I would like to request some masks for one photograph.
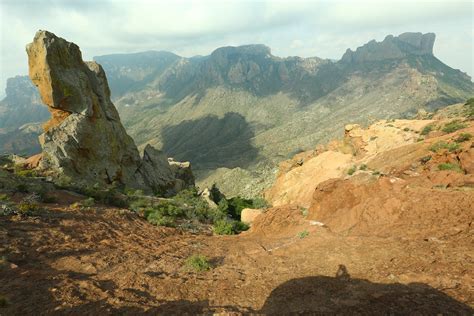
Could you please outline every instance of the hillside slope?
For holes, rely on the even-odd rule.
[[[371,42],[353,52],[349,50],[340,61],[334,62],[317,58],[281,58],[271,55],[270,49],[262,45],[220,48],[208,56],[192,59],[180,58],[138,91],[123,93],[116,101],[127,128],[139,144],[152,143],[178,159],[191,160],[203,185],[208,186],[215,181],[228,194],[254,195],[268,184],[260,180],[272,177],[272,168],[280,161],[291,157],[295,152],[307,150],[314,145],[336,137],[347,121],[364,124],[380,118],[413,117],[421,109],[430,111],[457,102],[465,100],[473,94],[473,84],[468,76],[447,66],[433,56],[434,34],[406,33],[398,37],[389,36],[382,42]],[[229,184],[228,180],[238,172],[246,181]],[[101,60],[107,61],[108,56],[101,56]],[[117,69],[120,64],[116,63],[112,69]]]
[[[426,120],[401,120],[375,123],[367,129],[350,125],[344,141],[336,141],[316,152],[301,153],[292,160],[282,163],[274,194],[294,186],[301,188],[312,186],[310,194],[283,201],[280,206],[270,208],[256,218],[250,230],[234,236],[189,233],[175,228],[157,227],[147,222],[137,213],[104,205],[78,207],[76,203],[87,197],[63,190],[49,189],[57,201],[41,204],[42,211],[35,214],[12,214],[5,211],[6,201],[21,203],[30,194],[18,191],[18,181],[28,181],[29,185],[48,185],[35,178],[24,179],[0,168],[0,192],[4,195],[0,203],[0,240],[6,241],[0,249],[0,297],[4,298],[0,312],[10,315],[49,314],[215,314],[350,314],[369,315],[392,314],[422,314],[471,315],[474,310],[472,249],[474,245],[474,164],[474,122],[466,118],[466,110],[474,111],[460,104],[442,111]],[[337,171],[351,165],[347,160],[359,164],[351,174],[332,174],[326,182],[314,177],[310,170],[323,166]],[[188,258],[198,253],[209,260],[210,268],[198,273],[188,267]],[[296,170],[300,173],[298,182],[278,182],[282,178],[294,179]],[[331,164],[311,163],[323,156]],[[340,153],[340,162],[328,156]],[[421,133],[424,140],[414,141]],[[309,209],[301,206],[309,202]]]

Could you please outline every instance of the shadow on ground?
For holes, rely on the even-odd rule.
[[[252,139],[255,135],[252,126],[247,122],[243,116],[237,113],[231,112],[225,114],[224,118],[219,118],[215,115],[211,115],[194,120],[188,120],[172,126],[167,126],[162,129],[163,145],[162,150],[169,156],[181,161],[191,161],[194,167],[201,169],[213,169],[221,167],[233,168],[238,167],[244,168],[255,162],[258,156],[258,149],[253,146]]]
[[[42,238],[34,238],[40,234],[49,240],[48,233],[52,226],[57,226],[60,220],[70,220],[77,224],[85,219],[82,215],[54,212],[28,222],[18,221],[13,222],[4,217],[0,219],[0,239],[5,249],[15,249],[15,252],[7,253],[8,262],[19,266],[15,269],[0,267],[0,295],[4,295],[9,301],[8,305],[0,309],[0,315],[44,315],[57,314],[84,315],[104,314],[109,315],[137,315],[144,314],[157,315],[209,314],[224,312],[283,315],[281,314],[402,315],[412,314],[421,315],[473,315],[474,309],[425,284],[418,283],[404,284],[388,284],[376,283],[362,279],[352,278],[344,266],[340,265],[335,277],[317,276],[293,279],[283,283],[271,291],[260,310],[255,310],[247,306],[240,306],[234,302],[219,306],[212,305],[206,300],[186,300],[166,301],[145,291],[132,288],[120,288],[115,279],[99,280],[92,274],[80,273],[72,271],[54,269],[50,263],[66,256],[78,257],[91,253],[99,253],[99,248],[87,246],[70,249],[59,249],[59,241],[48,241]],[[81,232],[76,230],[74,226],[67,228],[60,226],[66,240],[82,240]],[[116,223],[108,223],[103,229],[117,230],[122,228]],[[64,305],[60,293],[69,296],[69,305]],[[52,247],[46,251],[41,250],[45,243]],[[87,219],[92,222],[96,217],[92,215]],[[221,296],[222,302],[227,299]]]

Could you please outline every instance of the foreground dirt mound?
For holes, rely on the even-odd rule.
[[[0,295],[6,298],[8,304],[0,309],[0,315],[76,314],[211,314],[216,313],[233,314],[346,313],[355,314],[446,314],[469,315],[473,313],[474,298],[471,290],[474,283],[469,272],[474,269],[470,255],[472,236],[468,231],[447,233],[442,240],[421,235],[409,237],[345,236],[335,233],[308,220],[298,207],[286,207],[271,209],[257,219],[252,231],[236,236],[210,236],[185,234],[170,228],[152,226],[130,211],[100,207],[72,209],[60,203],[38,215],[28,217],[0,216],[0,255],[3,259],[0,271]],[[200,254],[209,259],[212,269],[195,273],[186,266],[186,259],[195,254]],[[74,198],[58,191],[57,197],[62,201],[73,202]]]

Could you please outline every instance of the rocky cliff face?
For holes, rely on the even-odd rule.
[[[346,63],[358,63],[379,61],[391,59],[397,59],[405,57],[409,55],[432,55],[435,38],[435,33],[429,33],[424,34],[420,33],[404,33],[396,37],[389,35],[381,42],[377,42],[373,40],[361,47],[357,48],[355,52],[349,49],[346,52],[342,57],[341,62]]]
[[[140,157],[137,147],[122,125],[117,111],[110,99],[110,91],[105,74],[101,66],[94,62],[84,62],[78,46],[46,31],[39,31],[32,42],[27,47],[30,77],[39,90],[43,103],[47,105],[52,117],[44,126],[45,131],[40,138],[43,154],[41,168],[56,177],[67,176],[74,182],[89,184],[108,184],[117,183],[130,187],[165,194],[171,194],[192,183],[185,184],[177,180],[166,159],[151,147],[146,149],[143,161]]]

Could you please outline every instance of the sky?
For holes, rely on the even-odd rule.
[[[388,34],[396,35],[406,32],[433,32],[437,35],[433,53],[445,63],[470,75],[474,74],[473,55],[474,36],[473,17],[473,2],[452,0],[425,1],[365,0],[354,1],[322,0],[253,1],[247,0],[91,0],[0,0],[0,95],[4,94],[7,78],[28,73],[25,47],[33,38],[36,31],[40,29],[48,30],[80,46],[85,60],[90,60],[95,56],[116,53],[125,53],[152,50],[167,50],[182,56],[207,55],[218,47],[263,43],[272,49],[272,54],[280,57],[293,56],[340,59],[347,48],[355,49],[373,39],[380,41]]]

